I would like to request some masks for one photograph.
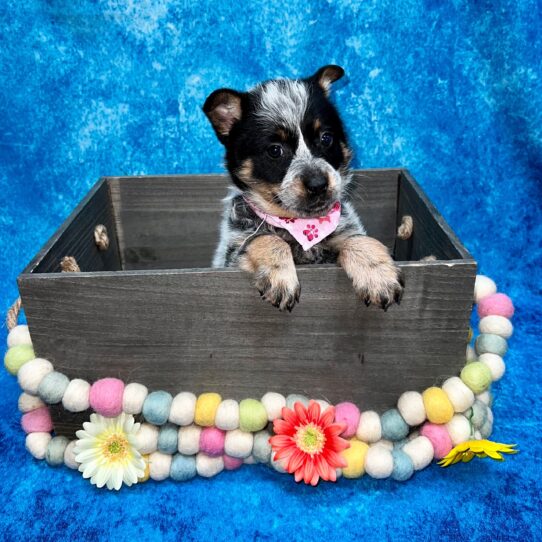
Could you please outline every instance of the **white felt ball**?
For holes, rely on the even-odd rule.
[[[493,381],[497,381],[501,379],[505,372],[506,368],[504,361],[502,357],[496,354],[490,353],[485,353],[480,355],[479,360],[487,366],[490,370]]]
[[[450,421],[446,424],[446,428],[452,442],[453,446],[456,446],[470,439],[471,432],[471,427],[468,419],[464,415],[460,414],[455,414]]]
[[[9,349],[14,346],[27,345],[33,345],[30,337],[29,330],[27,325],[17,325],[10,331],[7,338],[7,343]]]
[[[283,407],[286,406],[286,400],[284,396],[278,393],[272,392],[268,392],[261,398],[261,402],[266,410],[269,422],[281,417],[281,412]]]
[[[315,400],[319,405],[322,413],[323,412],[330,406],[330,403],[322,399]],[[341,473],[342,475],[342,470]]]
[[[25,444],[26,448],[33,457],[37,459],[44,459],[48,445],[52,438],[51,434],[46,432],[36,432],[27,434]]]
[[[466,348],[466,358],[467,362],[474,361],[478,360],[477,359],[477,357],[475,349],[469,343]]]
[[[476,430],[474,433],[474,439],[476,440],[480,440],[482,439],[482,435],[481,435],[480,431]]]
[[[273,457],[271,461],[271,466],[278,472],[284,475],[287,471],[286,467],[288,461],[285,457],[277,461]],[[274,456],[274,453],[271,455]]]
[[[254,457],[253,455],[250,455],[244,459],[242,463],[252,465],[257,463],[257,461]]]
[[[499,335],[505,339],[509,339],[513,333],[513,325],[508,318],[498,315],[490,315],[480,319],[479,326],[480,333]]]
[[[265,430],[263,430],[254,434],[254,439],[253,446],[252,455],[257,462],[265,463],[269,463],[270,458],[272,450],[269,440],[271,436],[269,432]]]
[[[24,413],[29,412],[38,408],[45,406],[45,403],[39,397],[28,394],[24,391],[20,396],[18,402],[18,407],[20,412]]]
[[[203,453],[198,453],[196,457],[196,469],[198,474],[203,477],[209,478],[214,476],[219,473],[224,469],[224,464],[222,456],[212,457],[207,455]]]
[[[84,380],[80,379],[74,379],[69,382],[62,399],[62,403],[65,409],[71,412],[82,412],[88,409],[90,405],[89,404],[90,384]]]
[[[159,431],[157,427],[151,424],[146,423],[142,423],[139,430],[136,435],[136,444],[137,448],[141,454],[149,454],[155,452],[157,448]]]
[[[181,392],[175,396],[171,404],[170,408],[169,421],[180,426],[188,426],[193,424],[197,399],[196,395],[190,392]]]
[[[425,421],[426,417],[426,413],[423,399],[421,393],[414,391],[407,391],[400,396],[397,406],[399,412],[408,425],[413,426],[419,425]]]
[[[472,391],[459,377],[456,376],[449,378],[443,383],[442,388],[448,397],[454,408],[454,412],[463,412],[472,406],[475,399]]]
[[[75,456],[74,449],[77,442],[78,441],[74,440],[69,443],[65,449],[64,454],[64,464],[71,469],[77,470],[80,464],[75,460]]]
[[[433,446],[428,438],[424,436],[418,436],[418,437],[410,441],[403,447],[403,451],[409,456],[413,464],[415,470],[421,470],[430,464],[434,456],[434,450]]]
[[[382,439],[372,445],[375,446],[381,446],[390,451],[392,451],[394,448],[394,443],[391,441],[386,439]]]
[[[149,459],[149,470],[150,478],[156,481],[160,481],[165,480],[169,476],[171,465],[172,459],[171,455],[156,451],[150,454]]]
[[[251,455],[253,446],[253,434],[249,432],[245,432],[237,429],[226,433],[224,450],[226,454],[232,457],[239,458],[245,458]]]
[[[365,460],[365,470],[367,474],[373,478],[380,479],[387,478],[392,474],[393,468],[393,457],[391,451],[384,446],[378,443],[378,444],[370,446],[366,453]]]
[[[488,409],[487,416],[487,418],[485,422],[480,429],[480,433],[481,437],[485,439],[489,437],[491,435],[493,428],[493,415],[491,409]]]
[[[361,415],[356,434],[357,438],[367,443],[373,443],[379,441],[381,438],[382,433],[380,417],[375,411],[363,411]]]
[[[474,301],[477,303],[482,299],[497,292],[497,287],[494,281],[488,277],[483,275],[477,275],[475,280],[474,295]]]
[[[54,370],[53,366],[47,359],[37,358],[27,362],[19,370],[17,376],[20,387],[29,394],[33,395],[37,395],[39,385],[45,376]]]
[[[237,429],[239,426],[239,403],[233,399],[226,399],[221,402],[218,407],[215,416],[215,426],[220,429],[227,431]]]
[[[130,383],[125,386],[123,394],[123,411],[127,414],[137,415],[141,413],[144,402],[148,394],[148,390],[146,386],[138,383]]]
[[[480,401],[489,407],[492,405],[493,397],[490,390],[485,390],[485,391],[481,393],[476,395],[476,399]]]
[[[178,448],[179,452],[185,455],[196,455],[199,451],[199,442],[202,429],[198,426],[193,424],[191,425],[181,427],[178,432]]]

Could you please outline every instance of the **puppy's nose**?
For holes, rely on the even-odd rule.
[[[309,194],[314,196],[323,194],[327,190],[328,184],[328,177],[322,172],[312,171],[308,172],[302,176],[303,183],[306,189]]]

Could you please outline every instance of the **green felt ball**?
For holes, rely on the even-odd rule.
[[[8,349],[4,358],[4,363],[8,372],[13,375],[17,375],[20,368],[27,362],[35,358],[35,354],[32,345],[17,345]]]
[[[460,376],[462,381],[476,394],[482,393],[484,391],[488,388],[492,381],[491,371],[489,369],[483,362],[473,362],[466,365],[461,372]]]
[[[260,401],[253,399],[243,399],[239,405],[239,426],[241,431],[250,432],[254,432],[262,430],[268,424],[267,412],[264,406]]]
[[[478,355],[479,356],[486,353],[490,353],[498,355],[502,357],[506,354],[508,348],[506,339],[498,335],[494,334],[482,334],[477,337],[475,344],[475,350]]]

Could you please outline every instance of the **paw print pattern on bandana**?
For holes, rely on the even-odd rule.
[[[279,217],[279,219],[283,221],[287,224],[292,224],[296,222],[296,218],[284,217]]]
[[[303,234],[306,236],[309,241],[311,241],[318,238],[318,231],[319,231],[315,224],[308,224],[307,229],[303,230]]]

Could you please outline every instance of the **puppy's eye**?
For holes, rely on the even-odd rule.
[[[320,138],[321,142],[324,147],[329,147],[332,145],[333,141],[333,136],[332,134],[328,132],[323,132],[325,133],[322,133]]]
[[[281,157],[283,153],[283,149],[281,145],[277,144],[272,144],[267,148],[267,152],[270,157],[275,159]]]

